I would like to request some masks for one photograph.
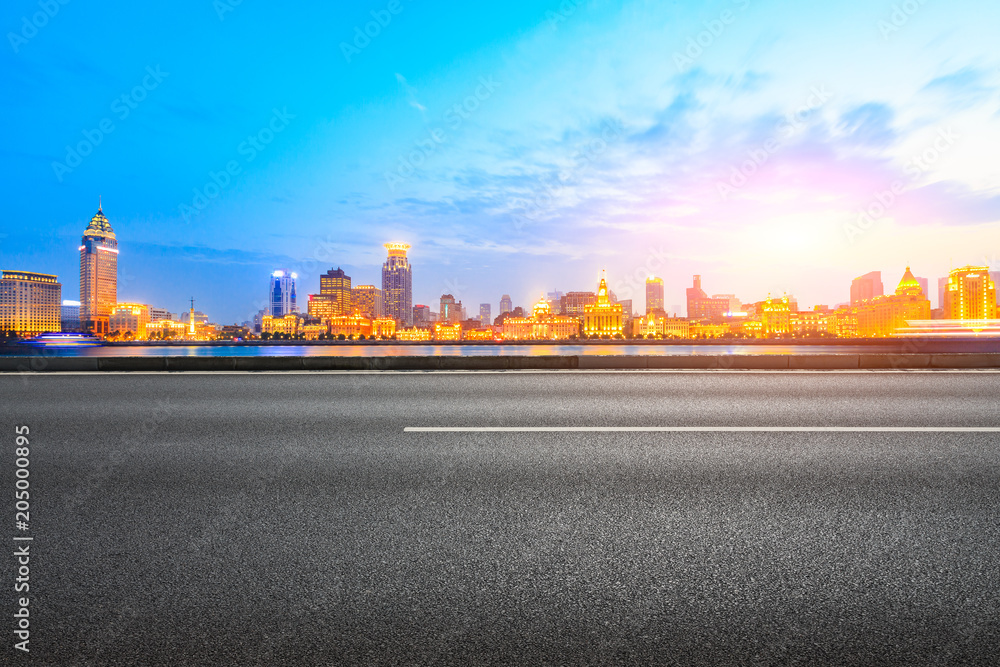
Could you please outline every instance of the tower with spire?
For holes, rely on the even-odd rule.
[[[119,250],[115,233],[103,212],[102,203],[99,197],[99,208],[84,231],[79,251],[80,255],[80,321],[85,330],[103,337],[109,333],[109,321],[111,312],[117,302],[117,265]]]

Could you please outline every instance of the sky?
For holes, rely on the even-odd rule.
[[[148,3],[14,0],[0,8],[4,42],[0,47],[0,173],[8,222],[0,232],[0,267],[58,274],[66,300],[79,298],[79,239],[100,201],[119,239],[119,298],[182,311],[190,299],[216,323],[243,322],[265,305],[269,275],[279,267],[298,272],[300,300],[319,289],[319,273],[342,266],[356,284],[380,284],[385,241],[410,243],[414,302],[437,307],[441,294],[452,293],[474,314],[487,301],[496,315],[502,293],[528,308],[543,292],[594,290],[603,270],[613,291],[642,312],[646,275],[664,278],[667,307],[683,310],[684,290],[698,273],[708,294],[734,294],[746,303],[788,293],[804,308],[848,301],[851,278],[878,269],[890,291],[908,267],[933,285],[953,267],[982,263],[1000,270],[1000,54],[1000,5],[990,2],[924,0],[818,3],[754,0],[707,2],[518,1],[475,3],[410,0],[274,3],[231,0]]]

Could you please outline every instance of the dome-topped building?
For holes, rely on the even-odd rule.
[[[926,296],[920,283],[913,275],[909,266],[907,266],[904,274],[895,292],[898,295]]]

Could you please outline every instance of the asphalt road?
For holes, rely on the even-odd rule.
[[[30,656],[13,649],[15,557],[2,558],[1,663],[43,665],[646,664],[998,664],[1000,657],[1000,433],[882,432],[412,433],[410,426],[1000,426],[1000,373],[971,373],[415,373],[0,376],[1,495],[8,527],[0,537],[14,544],[14,426],[31,427]]]

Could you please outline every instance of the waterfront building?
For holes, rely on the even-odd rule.
[[[664,313],[664,286],[662,278],[651,276],[646,279],[646,314],[655,313]]]
[[[690,338],[690,321],[685,318],[669,317],[665,313],[653,311],[644,316],[633,320],[632,328],[633,336],[641,338]]]
[[[382,271],[382,286],[384,309],[384,315],[392,318],[401,326],[412,326],[413,321],[412,304],[412,270],[406,254],[411,245],[403,243],[387,243],[383,245],[387,249],[388,255]]]
[[[111,310],[117,303],[117,266],[119,250],[115,233],[99,205],[99,211],[94,215],[85,231],[79,248],[80,256],[80,276],[81,328],[99,336],[107,335]]]
[[[708,296],[701,286],[701,275],[693,275],[693,287],[686,288],[687,310],[687,319],[696,320],[700,319],[721,320],[729,311],[730,303],[728,295],[718,298]]]
[[[81,332],[80,310],[81,304],[79,301],[63,300],[60,308],[61,314],[61,332]]]
[[[151,320],[150,315],[150,309],[148,305],[135,303],[119,303],[112,309],[109,319],[109,328],[111,333],[117,332],[121,336],[125,336],[137,340],[144,340],[147,336],[147,327]]]
[[[325,321],[335,316],[342,314],[340,313],[334,300],[327,295],[317,294],[308,294],[307,313],[310,318]]]
[[[329,336],[336,337],[343,335],[347,338],[353,337],[356,338],[362,335],[367,336],[371,335],[372,331],[372,320],[360,314],[355,313],[347,315],[336,315],[329,319]]]
[[[188,334],[188,326],[182,322],[177,321],[170,319],[164,319],[147,323],[146,328],[146,338],[150,340],[159,340],[182,339],[186,338]]]
[[[149,318],[151,322],[154,322],[166,319],[173,319],[170,312],[166,309],[157,307],[149,306]]]
[[[62,300],[61,285],[55,275],[13,270],[3,270],[0,274],[0,332],[6,333],[12,331],[23,337],[61,331],[61,316]]]
[[[854,279],[851,286],[850,293],[850,305],[857,305],[864,301],[870,300],[876,297],[884,295],[884,288],[880,271],[873,271]]]
[[[298,313],[296,289],[297,274],[284,269],[280,269],[273,272],[270,280],[269,301],[270,305],[269,312],[272,318],[281,318],[290,314]]]
[[[761,335],[768,338],[778,336],[784,336],[791,333],[791,314],[795,308],[791,303],[790,298],[786,295],[779,299],[770,297],[761,304],[758,311],[761,324]]]
[[[858,336],[863,338],[892,336],[907,328],[907,321],[930,320],[930,302],[908,266],[894,294],[878,296],[861,302],[857,306]]]
[[[396,340],[407,341],[430,341],[432,337],[433,332],[431,328],[423,328],[414,327],[410,328],[397,330],[396,335]]]
[[[996,286],[990,274],[987,266],[969,266],[951,270],[944,293],[944,318],[954,320],[984,320],[997,318],[997,303]]]
[[[372,285],[359,285],[351,290],[352,306],[354,311],[373,319],[382,318],[384,314],[383,299],[383,295],[382,290]]]
[[[580,334],[580,321],[579,317],[553,314],[550,303],[544,296],[534,305],[531,317],[510,315],[503,320],[501,332],[503,340],[564,340],[576,337]]]
[[[454,323],[438,322],[433,326],[434,338],[435,341],[458,341],[462,339],[462,327],[460,323]]]
[[[595,301],[592,305],[584,305],[584,313],[583,332],[586,336],[619,337],[623,335],[624,329],[624,321],[622,307],[620,303],[613,303],[610,299],[606,279],[602,276],[597,291]]]
[[[394,337],[396,333],[396,322],[394,319],[386,317],[372,319],[372,326],[371,335],[379,338],[390,339]]]
[[[463,333],[463,339],[473,341],[495,341],[495,334],[492,328],[477,328],[475,329],[465,330]]]
[[[301,317],[295,313],[290,313],[280,317],[269,315],[263,316],[262,321],[261,333],[273,335],[276,334],[287,334],[294,337],[299,332]]]

